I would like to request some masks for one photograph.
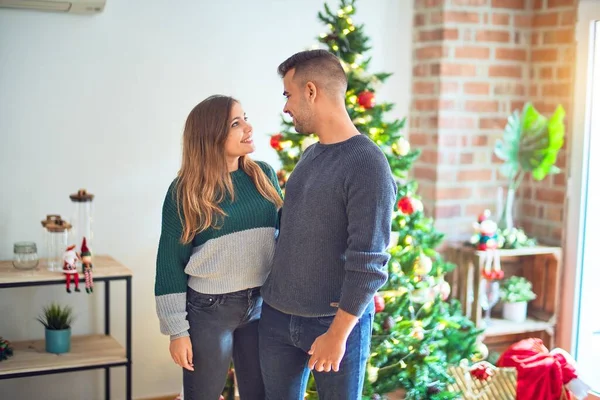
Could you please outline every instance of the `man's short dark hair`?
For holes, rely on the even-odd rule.
[[[294,80],[300,79],[302,85],[309,81],[313,81],[318,85],[331,91],[331,93],[340,93],[344,96],[347,89],[347,79],[346,74],[338,58],[333,54],[325,50],[313,50],[303,51],[293,55],[279,65],[278,70],[279,75],[283,78],[290,70],[295,69]]]

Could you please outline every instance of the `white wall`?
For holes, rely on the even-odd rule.
[[[43,251],[43,239],[40,222],[47,213],[59,213],[69,218],[72,209],[68,195],[82,186],[95,194],[95,252],[111,254],[133,270],[133,312],[134,398],[178,392],[181,373],[168,356],[168,339],[160,335],[154,306],[153,289],[155,254],[160,228],[160,212],[165,190],[179,168],[181,128],[188,113],[196,103],[212,93],[232,94],[241,100],[254,126],[257,149],[255,158],[278,164],[277,156],[268,146],[268,134],[279,130],[279,114],[283,105],[282,88],[275,69],[287,56],[316,44],[315,37],[326,29],[315,18],[322,5],[322,0],[218,1],[108,0],[105,12],[95,16],[77,16],[0,9],[0,259],[12,258],[12,243],[21,240],[35,240]],[[379,92],[379,98],[398,103],[392,117],[405,117],[409,108],[411,64],[412,0],[359,1],[356,22],[364,22],[372,41],[373,69],[396,73]],[[102,293],[100,284],[96,293],[88,298],[85,294],[66,295],[62,286],[0,291],[0,335],[12,340],[43,338],[43,328],[33,319],[49,300],[73,301],[79,317],[74,327],[75,333],[101,332]],[[36,399],[93,399],[102,397],[102,374],[96,371],[0,381],[2,397]],[[113,332],[124,343],[124,286],[113,284]],[[113,399],[124,399],[122,370],[113,370]]]

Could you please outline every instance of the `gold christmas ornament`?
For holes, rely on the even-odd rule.
[[[318,142],[318,139],[317,139],[313,137],[309,136],[305,138],[304,138],[301,143],[301,149],[303,152],[306,151],[307,148],[314,144]]]
[[[369,365],[367,369],[368,379],[368,381],[372,383],[376,382],[378,378],[378,374],[379,368],[375,367]]]
[[[411,334],[412,337],[420,341],[424,339],[424,330],[421,326],[417,326],[413,331]]]
[[[421,288],[419,289],[413,290],[410,295],[411,300],[416,303],[423,304],[430,300],[434,298],[435,294],[433,291],[433,288]]]
[[[471,358],[472,363],[473,362],[477,362],[482,361],[487,359],[489,355],[489,351],[487,347],[483,342],[478,342],[476,351]]]
[[[410,143],[403,137],[402,137],[398,139],[396,143],[392,144],[392,149],[395,154],[402,157],[407,155],[410,151]]]
[[[425,254],[421,253],[419,257],[415,260],[415,263],[414,268],[415,274],[423,276],[428,274],[431,272],[433,263],[431,259],[427,256]]]
[[[423,203],[419,199],[415,198],[411,198],[411,202],[414,212],[421,211],[425,210],[424,209]]]
[[[286,141],[281,141],[280,144],[281,149],[285,149],[290,148],[293,146],[293,142],[289,140],[284,140]]]

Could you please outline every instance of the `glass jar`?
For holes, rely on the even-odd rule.
[[[23,270],[27,270],[34,269],[39,265],[39,260],[36,243],[32,242],[18,242],[14,244],[14,248],[13,265],[16,269]]]
[[[46,220],[42,221],[42,224],[45,229],[46,244],[47,252],[47,269],[55,272],[62,271],[63,263],[63,255],[68,245],[68,232],[71,226],[68,222],[63,220],[59,215],[48,215]]]
[[[93,203],[94,195],[86,191],[86,189],[80,189],[77,193],[69,195],[74,207],[71,220],[72,230],[70,237],[71,244],[75,244],[78,248],[81,247],[85,237],[87,247],[93,255],[94,249],[92,226],[93,216]],[[81,262],[78,258],[76,266],[81,267]]]

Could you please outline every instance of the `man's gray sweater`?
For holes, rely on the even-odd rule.
[[[271,272],[262,289],[263,300],[274,308],[284,313],[307,317],[333,316],[339,308],[359,318],[373,299],[374,294],[387,280],[387,263],[390,255],[386,252],[390,236],[392,214],[396,198],[396,186],[387,161],[381,150],[367,136],[359,135],[338,143],[327,145],[317,143],[307,149],[288,180],[281,220],[281,225]]]

